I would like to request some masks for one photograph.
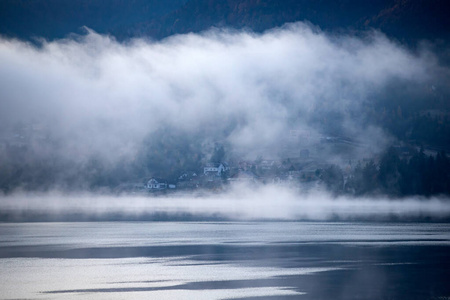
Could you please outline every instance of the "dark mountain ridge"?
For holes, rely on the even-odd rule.
[[[168,0],[164,1],[152,0],[77,0],[71,1],[49,0],[1,0],[0,5],[0,34],[12,37],[29,40],[39,36],[50,40],[62,38],[71,33],[78,33],[84,25],[100,33],[110,33],[121,28],[132,26],[136,23],[159,18],[181,7],[188,0]]]
[[[288,22],[307,21],[327,31],[379,29],[388,35],[403,42],[412,43],[425,39],[430,40],[448,40],[450,36],[450,3],[445,0],[374,0],[370,1],[350,0],[333,1],[324,0],[173,0],[164,2],[152,0],[107,0],[103,1],[93,0],[76,0],[70,1],[48,0],[1,0],[0,5],[0,34],[29,40],[34,37],[43,37],[50,40],[61,38],[86,26],[98,32],[111,34],[121,39],[143,36],[159,39],[175,34],[202,31],[214,27],[244,28],[258,32],[282,25]]]

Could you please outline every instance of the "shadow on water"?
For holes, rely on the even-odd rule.
[[[97,260],[99,265],[87,268],[101,279],[104,268],[125,271],[126,277],[121,272],[92,283],[50,285],[44,280],[36,291],[40,296],[62,298],[73,296],[96,298],[119,295],[123,298],[132,297],[132,292],[178,295],[212,292],[219,299],[236,296],[243,300],[284,299],[450,299],[450,241],[448,225],[412,224],[393,224],[263,223],[151,223],[63,224],[49,223],[40,225],[32,224],[6,224],[1,228],[4,240],[0,241],[0,260],[10,265],[10,271],[17,267],[24,269],[19,275],[25,274],[30,266],[51,266],[50,270],[61,272],[60,268],[53,265],[55,259],[75,268],[80,271],[79,276],[84,278],[89,259]],[[245,293],[245,289],[259,290],[257,294]],[[4,278],[8,280],[9,272],[3,271]],[[14,282],[22,284],[21,278]],[[227,290],[236,292],[227,295]],[[133,277],[138,269],[139,276]],[[153,273],[147,270],[159,270]]]
[[[283,287],[307,294],[291,296],[276,296],[237,298],[242,300],[259,299],[379,299],[443,299],[438,295],[450,295],[450,290],[447,279],[450,275],[449,265],[439,267],[420,264],[404,264],[402,265],[386,265],[380,266],[372,265],[360,266],[354,269],[337,270],[306,275],[281,276],[268,279],[246,280],[212,281],[194,282],[172,286],[156,287],[141,287],[84,289],[51,291],[43,292],[47,294],[90,293],[145,292],[179,290],[224,290],[247,288],[258,288],[265,287],[272,288]]]
[[[0,247],[0,257],[28,257],[81,259],[92,258],[157,257],[166,257],[187,256],[191,260],[199,264],[242,263],[258,266],[284,268],[330,267],[336,269],[305,275],[286,275],[260,279],[203,281],[186,283],[168,286],[100,288],[64,290],[50,290],[43,292],[47,294],[141,292],[180,290],[225,290],[247,288],[282,288],[307,294],[290,296],[240,298],[248,300],[275,299],[444,299],[441,297],[450,295],[450,286],[447,281],[450,276],[450,247],[444,246],[416,245],[412,246],[404,245],[347,245],[322,243],[324,244],[268,245],[245,246],[229,245],[206,245],[88,248],[61,250],[50,249],[46,246],[34,247]],[[183,260],[179,260],[180,265],[183,265]]]

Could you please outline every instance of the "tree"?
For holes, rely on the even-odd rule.
[[[396,150],[391,146],[384,154],[381,159],[380,162],[378,176],[378,180],[382,188],[387,194],[391,195],[395,195],[399,194],[400,190],[399,182],[401,175],[399,171],[399,166],[400,160]]]
[[[341,169],[341,168],[336,165],[331,165],[322,172],[322,179],[328,189],[332,192],[337,194],[338,193],[342,192],[344,187],[344,180],[343,173]]]

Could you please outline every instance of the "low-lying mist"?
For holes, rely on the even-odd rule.
[[[115,188],[124,184],[145,183],[153,176],[173,182],[186,171],[202,172],[205,164],[210,162],[217,145],[223,145],[226,153],[221,157],[224,162],[261,159],[286,160],[297,157],[304,148],[317,163],[356,164],[357,160],[371,159],[397,141],[382,123],[384,119],[391,121],[406,115],[408,107],[426,104],[430,95],[437,100],[448,87],[448,68],[439,65],[437,56],[425,47],[413,51],[375,31],[352,34],[328,34],[313,26],[298,22],[258,34],[242,30],[212,29],[199,34],[175,35],[160,41],[141,39],[119,42],[112,37],[89,31],[83,36],[74,35],[55,41],[37,41],[38,46],[19,40],[0,38],[0,179],[0,190],[7,193],[17,190],[36,190],[95,191]],[[403,106],[389,107],[391,97],[403,100]]]
[[[19,193],[2,197],[0,203],[0,216],[3,221],[130,221],[183,221],[224,220],[247,221],[257,220],[302,221],[306,220],[319,221],[442,221],[450,219],[450,202],[448,198],[440,197],[425,199],[417,198],[392,199],[384,197],[368,197],[364,198],[336,197],[325,192],[317,191],[306,193],[300,193],[289,188],[272,185],[256,186],[239,185],[225,193],[189,193],[154,196],[130,195],[113,195],[88,193],[80,194],[69,194],[60,192],[38,193]]]

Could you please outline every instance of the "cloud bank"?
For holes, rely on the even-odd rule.
[[[242,153],[260,153],[263,148],[269,153],[279,146],[280,139],[293,129],[308,132],[309,136],[327,135],[327,127],[322,126],[330,115],[337,115],[338,122],[328,126],[369,145],[374,151],[381,150],[389,137],[379,128],[361,124],[360,107],[369,100],[373,94],[383,90],[395,79],[413,85],[425,83],[432,74],[434,63],[433,55],[414,54],[377,32],[368,32],[364,37],[328,35],[303,23],[295,23],[260,34],[242,31],[212,30],[203,33],[173,36],[161,41],[138,39],[123,43],[91,31],[85,35],[44,43],[39,48],[18,40],[0,39],[0,126],[8,128],[19,122],[32,122],[40,124],[49,130],[53,139],[60,141],[58,153],[69,159],[82,160],[94,154],[113,162],[119,158],[135,156],[144,140],[163,129],[177,131],[184,135],[200,137],[205,140],[223,141]],[[54,146],[46,151],[56,151]]]
[[[80,194],[67,194],[58,192],[46,193],[17,193],[13,195],[1,197],[0,206],[0,219],[4,221],[77,221],[84,220],[97,221],[110,220],[232,220],[242,221],[265,220],[294,221],[303,220],[325,221],[334,220],[344,221],[353,220],[376,221],[447,221],[450,216],[450,202],[445,198],[436,197],[425,200],[418,197],[393,201],[389,198],[381,197],[354,198],[350,197],[335,197],[325,192],[318,191],[300,195],[292,189],[271,185],[252,187],[239,186],[224,194],[205,194],[201,196],[189,194],[175,194],[165,197],[154,197],[130,195],[115,196],[86,193]]]

